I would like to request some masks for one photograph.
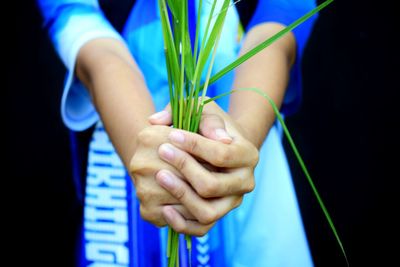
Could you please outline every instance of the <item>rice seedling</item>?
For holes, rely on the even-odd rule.
[[[158,0],[161,17],[166,62],[168,77],[169,90],[173,121],[173,127],[193,132],[198,132],[202,112],[205,105],[210,102],[240,90],[250,90],[256,92],[266,99],[272,107],[278,120],[282,125],[285,135],[299,163],[326,218],[347,263],[347,257],[343,246],[333,222],[319,194],[284,122],[278,108],[269,96],[256,88],[240,89],[227,92],[207,100],[207,88],[212,84],[253,56],[272,44],[286,34],[294,29],[333,2],[333,0],[327,0],[271,37],[238,58],[213,76],[211,75],[216,53],[227,13],[232,4],[230,0],[213,0],[204,32],[200,42],[200,15],[203,5],[203,0],[199,0],[195,38],[193,48],[188,23],[188,0]],[[168,232],[167,254],[169,267],[179,266],[179,234],[169,227]],[[186,244],[190,256],[191,244],[191,237],[186,235]],[[201,82],[204,73],[207,77]]]

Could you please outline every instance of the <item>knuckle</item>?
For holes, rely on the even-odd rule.
[[[136,189],[136,195],[138,199],[139,199],[141,203],[146,201],[146,196],[149,194],[147,194],[145,189],[143,187],[137,186]]]
[[[253,191],[255,187],[255,177],[253,172],[251,168],[246,168],[245,172],[244,173],[244,179],[241,178],[242,189],[243,189],[241,193],[244,194],[249,193]]]
[[[136,188],[137,183],[137,179],[138,180],[136,175],[135,175],[132,173],[130,173],[130,176],[133,183]]]
[[[181,233],[185,233],[187,232],[186,225],[184,224],[177,224],[173,226],[173,228],[176,232]]]
[[[243,171],[240,176],[235,176],[234,179],[239,184],[240,182],[240,190],[236,191],[234,191],[241,195],[252,192],[255,188],[255,177],[252,168],[244,168]]]
[[[243,201],[243,197],[241,196],[242,197],[238,197],[234,204],[234,208],[235,208],[239,207],[242,203]]]
[[[250,180],[249,178],[248,181],[246,188],[246,193],[248,193],[252,192],[255,188],[255,178],[253,174]]]
[[[131,175],[137,174],[142,170],[145,168],[145,163],[144,161],[139,159],[139,158],[135,153],[135,155],[130,162],[129,167],[129,173],[133,174]]]
[[[193,152],[197,151],[198,147],[198,143],[196,139],[191,136],[190,137],[187,135],[188,140],[187,144],[189,152]]]
[[[143,145],[147,145],[151,144],[154,138],[154,135],[150,128],[151,127],[146,127],[148,128],[145,128],[141,131],[139,133],[137,137],[138,143]]]
[[[211,207],[204,209],[204,212],[202,212],[200,218],[198,218],[200,223],[205,224],[211,224],[215,222],[218,218],[218,215],[216,209],[212,207]]]
[[[162,218],[162,216],[158,213],[147,208],[146,207],[145,205],[140,205],[140,214],[143,219],[144,220],[149,222],[159,227],[165,226],[166,224],[166,223]]]
[[[250,158],[250,163],[252,167],[253,165],[253,167],[257,165],[259,161],[259,153],[258,149],[254,146],[252,146],[252,150],[250,154],[251,155]]]
[[[137,159],[135,155],[137,154],[134,154],[129,163],[128,169],[129,173],[133,173],[135,171],[136,163]]]
[[[225,147],[217,147],[215,151],[215,158],[213,164],[214,164],[219,167],[222,167],[228,162],[232,159],[232,153]]]
[[[210,198],[215,197],[217,196],[219,187],[218,180],[217,180],[213,178],[211,179],[209,179],[201,183],[200,184],[198,187],[198,194],[203,197],[206,198]]]
[[[152,222],[153,220],[153,218],[151,214],[147,208],[143,205],[141,203],[140,208],[140,214],[141,216],[144,220]]]
[[[143,202],[145,195],[146,195],[142,189],[137,186],[136,189],[136,197],[141,201],[139,202]]]
[[[135,185],[137,198],[139,199],[141,204],[153,207],[155,205],[160,205],[165,204],[165,202],[170,200],[170,198],[172,198],[168,193],[166,196],[166,192],[165,190],[161,188],[156,186],[153,182],[143,181],[140,179],[136,179],[136,183]]]
[[[187,168],[188,160],[187,156],[186,155],[182,155],[177,158],[177,160],[176,167],[180,170],[185,170]]]
[[[148,146],[153,146],[162,142],[162,139],[165,139],[168,134],[169,130],[170,131],[169,127],[157,125],[147,127],[143,129],[138,133],[137,138],[137,142],[139,147],[141,146],[150,147]]]
[[[182,201],[185,197],[186,192],[185,191],[183,187],[178,187],[174,190],[173,194],[175,198],[179,201]]]
[[[129,167],[128,165],[129,171],[131,173],[135,173],[139,168],[140,170],[140,162],[138,158],[137,153],[135,153],[131,159],[129,163]]]

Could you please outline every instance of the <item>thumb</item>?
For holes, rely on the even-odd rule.
[[[149,122],[153,125],[162,125],[169,126],[172,124],[172,120],[171,107],[169,103],[164,109],[165,110],[156,113],[152,115],[148,118]]]
[[[225,124],[223,119],[219,116],[215,114],[205,114],[203,113],[199,128],[199,131],[201,135],[210,139],[218,141],[221,141],[222,143],[229,144],[231,143],[233,139],[232,138],[227,132],[225,128]]]

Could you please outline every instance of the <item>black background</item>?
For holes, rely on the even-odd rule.
[[[302,105],[298,113],[288,118],[287,123],[337,227],[348,255],[350,266],[392,266],[395,262],[398,244],[397,222],[393,217],[399,211],[396,200],[399,158],[397,151],[399,144],[397,125],[399,121],[397,108],[398,96],[398,44],[394,39],[397,34],[394,24],[395,8],[389,1],[365,1],[337,0],[327,10],[322,11],[306,50],[303,64],[304,78],[304,92]],[[13,257],[12,262],[18,263],[26,260],[33,266],[72,266],[76,237],[82,212],[74,191],[69,150],[69,133],[60,120],[59,107],[65,70],[55,53],[42,27],[41,17],[32,1],[19,6],[4,26],[11,25],[10,42],[2,42],[11,45],[10,49],[3,50],[6,60],[6,94],[4,99],[7,124],[3,127],[6,161],[3,180],[7,182],[1,187],[4,209],[2,218],[10,227],[5,228],[4,236],[10,237],[10,242],[4,242]],[[294,172],[294,181],[314,259],[316,266],[346,266],[344,259],[305,179],[294,160],[293,155],[288,148],[288,156]]]

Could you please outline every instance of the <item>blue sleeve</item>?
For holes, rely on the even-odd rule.
[[[258,24],[266,22],[276,22],[287,26],[317,6],[316,5],[315,0],[259,0],[257,7],[247,27],[247,31]],[[289,83],[282,108],[282,113],[289,114],[295,112],[298,108],[301,101],[301,89],[302,85],[301,72],[301,62],[305,46],[312,30],[312,28],[317,16],[314,16],[293,30],[297,46],[297,51],[296,62],[292,68]]]
[[[84,130],[100,119],[92,103],[88,92],[74,75],[74,71],[76,58],[81,47],[87,42],[96,38],[114,38],[123,41],[122,38],[106,19],[100,8],[97,0],[37,0],[38,6],[42,14],[44,21],[44,26],[48,32],[56,50],[66,67],[68,71],[61,104],[61,114],[64,122],[70,129],[78,131]]]

